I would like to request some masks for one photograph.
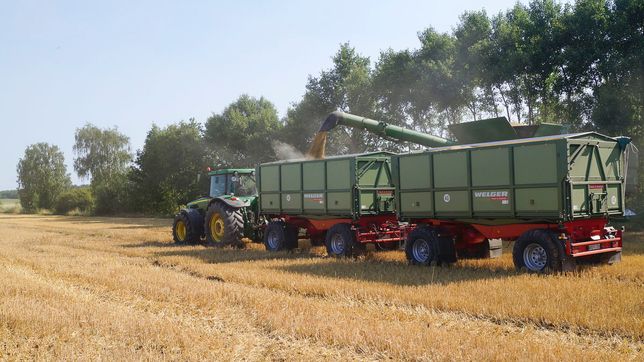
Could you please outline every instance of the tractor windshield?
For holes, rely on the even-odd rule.
[[[223,195],[227,194],[226,193],[226,175],[213,175],[215,176],[211,176],[210,195],[211,197],[215,197]]]
[[[256,184],[255,179],[251,175],[245,174],[235,176],[230,176],[231,184],[231,188],[236,196],[252,196],[257,195]]]

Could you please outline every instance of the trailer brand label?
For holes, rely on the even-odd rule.
[[[603,184],[590,184],[589,187],[590,190],[601,190],[599,191],[603,190]]]
[[[474,193],[474,197],[479,198],[486,198],[493,201],[501,201],[501,204],[508,204],[509,202],[509,195],[508,191],[475,191]]]
[[[324,200],[324,194],[322,193],[306,193],[302,195],[304,196],[302,197],[306,200],[305,201],[317,202],[318,203],[323,204]]]
[[[391,190],[378,190],[377,193],[378,195],[383,196],[393,196],[393,191]]]

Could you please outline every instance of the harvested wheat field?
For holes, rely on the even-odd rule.
[[[203,246],[178,246],[171,243],[170,220],[9,215],[0,215],[0,359],[150,359],[341,360],[419,359],[430,360],[477,359],[520,360],[644,360],[644,233],[629,233],[623,263],[612,266],[589,267],[572,274],[543,276],[514,273],[508,249],[501,259],[461,261],[449,268],[426,268],[407,266],[402,252],[371,252],[359,260],[325,259],[323,247],[304,247],[290,253],[267,253],[261,244],[248,244],[245,250],[207,248]]]

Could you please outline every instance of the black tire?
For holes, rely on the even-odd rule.
[[[421,227],[417,227],[409,233],[405,245],[405,251],[406,257],[410,264],[415,265],[430,265],[438,260],[438,238],[434,229],[422,226]]]
[[[293,226],[287,225],[282,221],[271,221],[267,226],[264,235],[264,239],[263,241],[265,246],[268,251],[273,251],[290,250],[296,248],[298,245],[298,228]]]
[[[192,224],[188,216],[185,212],[181,212],[175,215],[172,229],[174,242],[178,244],[185,244],[194,243],[198,242],[200,237],[199,233],[196,229],[195,225]]]
[[[335,224],[326,232],[325,243],[328,255],[335,257],[350,257],[358,254],[365,250],[365,245],[357,242],[354,231],[351,228],[351,224]]]
[[[385,251],[389,251],[398,250],[400,247],[400,242],[379,242],[381,243],[376,243],[376,250]]]
[[[207,244],[219,247],[230,245],[239,246],[243,245],[241,240],[244,225],[243,216],[240,210],[231,207],[221,202],[213,202],[208,208],[204,223],[204,228]]]
[[[539,273],[558,272],[562,270],[562,258],[561,251],[553,234],[547,230],[537,229],[535,230],[530,230],[522,234],[516,241],[513,248],[513,260],[516,270],[525,271],[532,273]]]

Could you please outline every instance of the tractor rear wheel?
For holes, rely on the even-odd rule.
[[[325,243],[328,255],[336,257],[350,257],[360,253],[360,252],[365,250],[365,245],[358,242],[350,224],[343,223],[334,225],[326,232]]]
[[[556,272],[562,270],[562,256],[552,234],[546,230],[537,229],[535,230],[530,230],[522,234],[516,241],[513,248],[513,262],[517,270],[524,270],[533,273]]]
[[[220,202],[215,202],[209,206],[206,215],[204,228],[205,230],[207,244],[219,247],[227,245],[233,245],[238,246],[242,245],[241,239],[244,225],[243,216],[240,210],[231,207]]]
[[[268,251],[292,250],[298,246],[298,229],[294,227],[286,225],[283,221],[271,221],[267,226],[264,235],[264,245]]]
[[[182,211],[175,216],[172,229],[174,242],[178,244],[193,243],[197,242],[199,240],[199,236],[187,215]]]

